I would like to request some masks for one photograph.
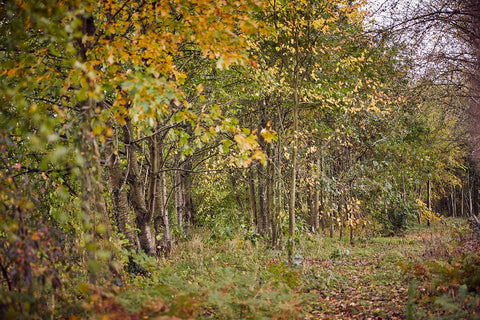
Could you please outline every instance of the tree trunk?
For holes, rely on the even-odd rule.
[[[461,197],[460,212],[460,216],[463,217],[464,217],[464,187],[462,183],[461,190]]]
[[[313,194],[308,193],[309,211],[309,218],[310,228],[311,232],[315,234],[318,233],[318,216],[317,214],[318,206],[316,203],[316,197],[317,195],[314,189]]]
[[[354,243],[354,229],[353,222],[350,226],[350,243],[353,247]]]
[[[273,214],[274,220],[272,224],[272,243],[274,247],[280,244],[280,238],[282,234],[282,209],[283,205],[282,188],[282,178],[281,163],[281,153],[282,149],[280,136],[277,143],[277,160],[276,167],[277,169],[275,174],[276,176],[274,195],[274,206],[275,206]],[[272,165],[272,171],[274,168]]]
[[[315,168],[315,173],[314,192],[314,196],[313,217],[313,223],[312,223],[315,234],[319,232],[319,220],[320,214],[319,210],[320,200],[320,171],[320,158],[317,158]]]
[[[232,170],[230,172],[230,180],[237,204],[238,204],[239,208],[243,215],[245,212],[245,208],[241,197],[238,191],[237,181],[237,177],[235,175],[236,171]]]
[[[159,178],[158,173],[160,165],[159,166],[160,157],[158,145],[157,140],[157,135],[153,135],[150,141],[150,170],[148,178],[149,183],[148,194],[148,209],[151,216],[153,218],[157,215],[156,211],[158,208],[158,196]],[[159,247],[155,247],[155,253],[159,252]]]
[[[183,229],[184,219],[185,214],[183,213],[185,207],[184,202],[182,188],[182,182],[180,170],[182,169],[180,162],[180,155],[178,152],[175,156],[175,167],[179,169],[174,171],[174,175],[175,205],[175,212],[177,220],[177,226],[181,229]]]
[[[473,207],[472,194],[472,190],[470,186],[469,188],[468,194],[469,198],[469,216],[472,216],[473,214]]]
[[[273,235],[275,221],[274,214],[275,209],[274,206],[274,175],[275,175],[272,156],[272,149],[271,145],[267,145],[267,153],[268,159],[266,171],[266,217],[267,231],[269,236]]]
[[[101,248],[105,247],[111,235],[111,227],[106,205],[106,201],[103,194],[101,165],[99,148],[91,126],[93,110],[97,107],[97,102],[92,99],[88,99],[80,106],[82,110],[80,115],[82,122],[80,126],[81,136],[81,150],[85,161],[81,181],[82,190],[81,197],[81,208],[85,216],[85,230],[92,232],[86,238],[86,242],[87,248],[90,243],[94,243]],[[97,261],[96,249],[87,249],[88,261]],[[89,270],[89,281],[95,284],[97,276],[93,271]]]
[[[268,176],[267,168],[260,164],[257,167],[257,186],[259,209],[258,214],[260,219],[259,224],[259,228],[260,234],[264,236],[268,234],[268,222],[269,216],[267,198],[267,192]],[[261,132],[266,125],[266,102],[267,98],[261,99],[258,104],[258,112],[260,119],[257,128],[258,132]],[[269,152],[266,141],[260,133],[258,136],[258,142],[261,149],[265,151],[267,158],[269,157]]]
[[[335,212],[333,210],[333,201],[332,203],[332,207],[330,211],[330,216],[329,222],[330,220],[329,237],[332,238],[334,237],[335,225],[334,221],[335,217]]]
[[[152,213],[148,210],[146,202],[143,182],[141,178],[136,157],[137,157],[137,148],[135,142],[133,142],[133,131],[131,121],[128,117],[126,123],[123,127],[124,139],[127,152],[127,165],[128,169],[127,178],[130,188],[130,198],[135,214],[137,227],[139,230],[139,241],[141,249],[145,251],[148,255],[152,256],[156,254],[155,238],[151,227]]]
[[[417,215],[417,220],[418,224],[421,224],[421,212],[422,211],[418,210]],[[420,188],[419,186],[417,192],[418,194],[418,199],[421,199],[422,193],[422,187],[420,184]]]
[[[260,219],[258,227],[259,232],[262,236],[266,234],[267,224],[267,215],[265,205],[265,168],[261,164],[257,166],[257,187],[259,207],[259,211],[258,214]]]
[[[113,142],[111,139],[107,141],[106,152],[106,161],[110,183],[114,215],[118,231],[123,234],[129,243],[125,248],[137,251],[139,248],[138,238],[136,234],[135,227],[130,211],[127,192],[125,186],[126,181],[124,176],[125,174],[120,165],[120,158],[117,151],[114,148]]]
[[[81,209],[85,216],[85,230],[91,230],[91,233],[86,241],[87,249],[90,242],[102,246],[102,238],[107,242],[111,234],[110,224],[105,200],[101,188],[102,184],[101,177],[102,177],[99,148],[91,125],[94,111],[98,107],[102,107],[93,98],[89,98],[79,104],[81,110],[80,115],[81,122],[80,124],[81,152],[85,162],[80,182],[82,190],[81,197]],[[94,35],[96,29],[93,17],[83,15],[79,15],[81,22],[81,35],[86,37]],[[87,60],[86,53],[92,46],[91,42],[87,41],[81,41],[77,37],[76,42],[77,58],[84,63]],[[87,250],[87,254],[90,261],[97,261],[95,250]],[[96,281],[96,274],[91,270],[89,270],[89,281],[94,284]],[[96,88],[94,82],[86,81],[89,85],[88,90],[92,93]],[[101,222],[102,226],[97,224],[97,220]]]
[[[154,218],[154,225],[156,234],[162,234],[162,239],[159,245],[157,245],[157,254],[162,254],[167,255],[170,253],[172,244],[171,243],[171,237],[170,233],[168,212],[167,205],[167,197],[166,180],[166,176],[165,171],[162,170],[159,175],[158,184],[157,188],[159,195],[156,199],[155,207],[156,207]]]
[[[187,234],[190,234],[190,229],[194,226],[195,220],[195,212],[193,204],[192,193],[192,172],[193,167],[192,158],[188,157],[185,161],[183,165],[183,170],[180,171],[181,187],[182,196],[184,208],[183,207],[184,221],[184,229]]]
[[[454,186],[452,187],[451,196],[452,213],[452,216],[455,218],[457,216],[456,207],[456,201],[455,188]]]
[[[339,237],[340,241],[343,239],[344,223],[343,207],[343,199],[341,195],[338,196],[337,211],[338,209],[337,213],[340,219],[339,226]]]
[[[91,208],[93,203],[92,201],[95,194],[93,187],[95,183],[94,174],[95,166],[94,153],[92,153],[92,149],[95,143],[93,141],[94,137],[91,133],[90,122],[91,117],[90,114],[91,112],[93,101],[86,101],[84,106],[81,106],[83,110],[81,115],[82,119],[82,124],[80,124],[82,148],[81,148],[85,163],[82,169],[81,181],[81,187],[82,191],[81,196],[81,210],[86,218],[84,223],[85,229],[91,232],[85,234],[86,238],[86,244],[88,248],[88,244],[96,243],[96,217],[95,210]],[[96,255],[94,250],[87,248],[86,254],[88,261],[96,261]],[[95,285],[97,277],[96,273],[91,270],[88,270],[89,282]]]
[[[427,183],[427,199],[428,209],[431,214],[432,207],[431,204],[431,185],[430,178],[428,178]],[[430,226],[431,222],[430,219],[427,219],[427,226]]]
[[[295,63],[292,75],[292,82],[293,100],[294,98],[292,109],[293,121],[293,125],[292,129],[293,133],[292,168],[291,167],[290,187],[289,214],[289,236],[293,237],[295,233],[296,224],[295,220],[296,188],[297,162],[298,136],[298,131],[299,93],[299,78],[300,56],[298,39],[299,37],[297,28],[296,13],[294,13],[293,19],[293,31],[295,51]],[[289,254],[293,254],[293,247],[292,250]]]
[[[157,135],[153,135],[150,148],[150,157],[151,171],[149,199],[150,209],[151,210],[154,222],[155,235],[161,235],[161,241],[157,244],[156,251],[158,256],[162,255],[169,255],[171,248],[171,240],[169,227],[168,214],[166,206],[167,199],[165,170],[162,170],[164,166],[163,153],[163,143],[165,136],[160,137]]]
[[[319,194],[320,192],[319,215],[319,226],[322,230],[322,233],[326,235],[325,230],[327,226],[328,222],[327,220],[328,218],[326,214],[328,212],[329,208],[329,195],[323,182],[323,177],[325,174],[326,169],[324,159],[322,154],[320,162],[320,175],[321,179],[320,183],[320,187]]]
[[[479,197],[478,182],[478,178],[475,173],[474,176],[472,188],[473,197],[472,195],[473,201],[472,207],[473,209],[473,215],[477,216],[478,218],[479,214],[479,207],[478,203]]]
[[[252,225],[257,230],[258,230],[256,227],[258,222],[257,211],[256,201],[255,188],[253,171],[252,167],[248,169],[248,174],[250,202],[250,213],[251,211],[250,221]]]

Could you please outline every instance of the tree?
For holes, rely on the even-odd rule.
[[[410,73],[416,83],[424,98],[434,101],[443,107],[442,112],[449,115],[454,114],[453,120],[458,122],[452,136],[459,149],[468,141],[471,151],[470,158],[475,159],[477,151],[476,142],[476,134],[478,119],[477,105],[478,63],[478,44],[479,40],[478,23],[478,2],[466,0],[435,0],[426,2],[411,3],[401,6],[402,2],[397,2],[398,10],[388,13],[395,18],[382,26],[383,34],[393,34],[395,41],[405,43],[404,56],[412,56],[412,52],[420,52],[414,56],[415,63]],[[460,171],[456,173],[460,180],[471,180],[463,177],[464,173]],[[463,206],[465,198],[462,191],[458,202]],[[472,160],[466,159],[466,163],[473,163]],[[439,194],[448,195],[439,189]],[[455,189],[455,185],[450,188]],[[436,89],[432,90],[433,85]]]
[[[261,2],[239,1],[232,3],[213,1],[195,1],[85,2],[71,1],[61,2],[1,1],[0,74],[1,116],[2,181],[10,181],[2,187],[2,199],[11,199],[2,209],[1,220],[11,227],[2,228],[2,252],[11,252],[18,236],[23,235],[19,253],[33,249],[33,259],[11,262],[2,261],[2,277],[8,282],[10,291],[21,290],[23,280],[29,282],[47,257],[57,257],[57,241],[64,243],[64,251],[85,258],[92,282],[98,281],[100,272],[108,272],[107,265],[115,269],[112,259],[116,241],[110,242],[110,216],[116,216],[114,230],[123,233],[133,250],[138,246],[135,231],[138,227],[140,248],[152,255],[156,255],[156,245],[151,223],[155,215],[156,186],[165,182],[155,163],[143,167],[138,147],[146,140],[157,140],[157,148],[152,149],[152,159],[159,160],[156,150],[163,149],[165,140],[159,139],[167,130],[155,129],[157,123],[164,124],[169,129],[178,128],[177,136],[186,137],[185,123],[193,127],[202,121],[189,106],[183,91],[187,75],[175,61],[191,50],[197,52],[199,58],[214,61],[214,68],[226,68],[235,63],[248,64],[244,34],[256,32],[257,24],[248,16],[260,8]],[[210,130],[216,121],[221,125],[223,120],[213,107],[202,111],[212,121],[205,130],[213,137],[219,132]],[[49,291],[49,286],[59,287],[55,267],[52,263],[50,285],[42,285],[41,278],[36,284]],[[226,125],[219,130],[237,132],[238,128]],[[110,189],[103,179],[104,168],[108,173]],[[185,155],[188,144],[180,140],[179,145]],[[148,193],[145,187],[143,177],[151,179]],[[20,271],[26,276],[14,280],[13,274]],[[20,188],[20,181],[26,181],[32,188]],[[115,212],[106,212],[111,198]],[[52,247],[42,244],[52,238]],[[154,174],[146,175],[146,168],[154,170]],[[168,227],[165,214],[163,228]],[[135,214],[135,220],[130,215],[132,208]],[[78,258],[61,262],[68,264]]]

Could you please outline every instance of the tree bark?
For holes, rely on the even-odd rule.
[[[268,159],[266,171],[266,213],[267,227],[268,235],[271,236],[273,235],[275,221],[274,196],[274,177],[275,173],[274,170],[273,159],[271,158],[272,154],[272,148],[269,144],[266,149]]]
[[[265,199],[265,169],[261,164],[257,166],[257,188],[258,196],[259,210],[258,214],[260,219],[258,227],[259,232],[261,235],[265,235],[267,226],[266,216]]]
[[[151,166],[149,196],[149,207],[153,217],[155,231],[155,235],[161,235],[161,240],[157,244],[156,251],[157,255],[169,255],[171,248],[171,240],[169,227],[168,214],[166,206],[166,182],[165,171],[161,170],[164,166],[163,155],[163,143],[165,136],[154,135],[151,139],[150,152],[150,162]]]
[[[455,188],[456,187],[452,186],[451,197],[452,213],[452,217],[456,218],[455,217],[457,216],[456,207],[456,201]]]
[[[298,109],[299,101],[297,83],[296,77],[295,75],[294,86],[294,94],[293,117],[293,129],[292,127],[294,137],[293,138],[292,163],[290,182],[290,188],[289,211],[289,234],[292,238],[295,233],[295,228],[296,224],[295,219],[296,190],[297,159],[298,137]]]
[[[472,194],[473,192],[472,199],[473,203],[472,205],[473,211],[473,215],[477,216],[478,218],[479,214],[479,206],[478,202],[479,198],[478,179],[478,177],[475,173],[474,176],[472,187]]]
[[[334,211],[333,212],[333,207],[332,207],[331,211],[330,209],[331,215],[329,221],[330,222],[329,229],[329,237],[332,238],[334,237],[335,227],[335,215],[336,215]],[[332,205],[333,206],[333,203]]]
[[[188,235],[190,232],[190,228],[194,226],[195,220],[195,212],[193,204],[192,193],[192,177],[193,161],[191,157],[188,157],[185,161],[183,165],[183,169],[180,173],[181,187],[182,196],[184,208],[183,207],[184,221],[184,228]]]
[[[472,216],[473,214],[473,209],[472,192],[472,188],[473,187],[469,186],[469,192],[468,190],[469,200],[469,216]]]
[[[255,190],[254,177],[253,170],[254,169],[250,168],[248,170],[248,174],[250,202],[250,210],[251,214],[250,219],[252,224],[255,228],[257,231],[257,221],[258,223],[257,210],[256,199]]]
[[[463,217],[464,217],[464,187],[462,183],[461,190],[460,189],[461,193],[461,197],[460,212],[460,216]]]
[[[353,241],[355,241],[354,238],[354,227],[352,223],[350,226],[350,244],[353,246],[355,242]]]
[[[338,207],[338,215],[340,219],[339,226],[339,237],[340,241],[343,239],[344,223],[345,222],[343,212],[343,199],[342,195],[339,195],[338,198],[337,209]]]
[[[231,172],[230,170],[230,180],[235,197],[237,203],[241,212],[244,213],[245,213],[245,208],[241,197],[238,190],[237,182],[237,178],[235,174],[236,173],[233,169]]]
[[[112,197],[112,201],[115,220],[116,225],[119,232],[122,233],[129,242],[126,249],[131,249],[137,251],[139,248],[138,238],[136,234],[135,227],[130,211],[127,192],[125,186],[126,181],[124,176],[125,174],[120,165],[120,158],[114,147],[112,139],[108,139],[106,147],[106,163],[110,182],[110,186]]]
[[[281,158],[282,146],[280,137],[279,136],[277,144],[276,167],[277,169],[275,173],[276,179],[274,193],[274,210],[272,213],[273,217],[272,230],[272,244],[274,247],[280,244],[281,240],[282,232],[282,220],[283,196],[282,183],[283,179],[281,167]],[[271,169],[274,169],[273,165]]]
[[[124,140],[127,152],[127,165],[128,169],[127,178],[130,188],[130,198],[135,214],[137,227],[139,230],[139,241],[141,249],[145,251],[148,255],[152,256],[156,255],[156,251],[155,238],[153,234],[151,226],[152,212],[148,210],[145,197],[144,187],[137,161],[137,148],[133,138],[133,131],[131,121],[128,117],[126,123],[123,127]]]
[[[162,253],[165,255],[169,254],[171,250],[172,244],[170,232],[168,211],[167,206],[167,199],[166,178],[165,171],[160,171],[160,178],[158,181],[158,189],[160,193],[159,197],[157,198],[156,207],[157,207],[156,214],[154,217],[154,223],[156,234],[162,233],[162,239],[160,245],[160,252],[156,253]]]
[[[258,228],[261,235],[265,236],[268,232],[268,222],[269,216],[267,196],[268,180],[268,175],[267,168],[260,164],[257,167],[257,186],[259,209],[258,214],[260,219]],[[258,106],[258,113],[260,118],[257,129],[259,133],[266,125],[266,98],[259,101]],[[261,149],[265,151],[267,158],[269,157],[269,152],[266,141],[260,133],[258,136],[258,142]]]
[[[315,172],[314,191],[314,195],[313,216],[313,223],[312,223],[315,234],[319,232],[319,218],[320,214],[319,210],[320,200],[320,168],[320,156],[316,161]]]
[[[427,203],[429,212],[431,212],[432,208],[431,203],[431,185],[430,178],[428,178],[427,183]],[[429,220],[431,219],[427,219],[427,226],[430,226],[431,221]]]
[[[91,243],[102,245],[102,239],[108,240],[111,234],[111,229],[105,199],[102,192],[100,153],[95,135],[91,124],[94,112],[97,106],[101,106],[94,98],[89,98],[79,104],[81,110],[79,115],[81,120],[80,127],[80,149],[85,162],[80,180],[82,189],[80,206],[85,216],[85,230],[91,231],[90,237],[87,241],[87,245]],[[93,36],[96,28],[93,17],[81,14],[77,17],[82,21],[79,30],[82,36]],[[86,54],[93,44],[89,41],[81,41],[82,37],[74,38],[77,54],[77,59],[83,62],[87,61]],[[88,260],[93,261],[97,260],[95,250],[87,250]],[[96,281],[96,274],[89,269],[89,281],[94,284]],[[94,92],[96,88],[93,82],[87,81],[89,93]],[[97,219],[101,222],[102,226],[97,223]]]
[[[93,141],[94,138],[90,127],[91,112],[93,101],[86,101],[82,108],[82,115],[81,113],[82,123],[80,126],[81,134],[81,141],[82,145],[81,150],[84,157],[85,164],[82,170],[81,181],[82,192],[81,193],[81,209],[86,218],[84,223],[85,229],[91,232],[87,235],[88,239],[85,244],[96,243],[96,217],[95,210],[92,209],[92,201],[95,194],[93,189],[94,185],[94,174],[95,166],[94,153],[92,150],[95,143]],[[95,251],[90,249],[86,251],[86,256],[89,261],[96,261],[96,256]],[[96,273],[88,269],[89,282],[95,285],[97,278]]]
[[[289,216],[289,233],[290,237],[294,237],[296,224],[295,220],[296,188],[297,162],[298,136],[298,120],[299,98],[299,71],[300,65],[299,38],[296,17],[297,13],[295,12],[293,16],[293,29],[295,53],[295,63],[292,74],[292,90],[294,100],[292,109],[293,119],[293,137],[292,164],[290,182]],[[292,250],[289,254],[293,254]]]
[[[179,228],[183,229],[184,219],[185,214],[184,213],[184,207],[185,209],[182,188],[182,181],[180,171],[183,167],[181,166],[180,159],[180,155],[178,152],[175,156],[175,167],[179,169],[174,171],[174,177],[175,199],[175,211],[177,220],[177,224]]]

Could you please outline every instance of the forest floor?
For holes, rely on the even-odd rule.
[[[332,238],[308,234],[300,237],[295,245],[296,254],[290,262],[285,255],[285,250],[274,250],[258,239],[223,230],[196,232],[192,238],[178,244],[170,257],[159,262],[151,258],[139,256],[135,259],[148,272],[126,278],[122,286],[90,290],[90,297],[77,304],[60,305],[57,315],[65,317],[75,309],[82,309],[86,317],[105,319],[344,319],[480,319],[480,239],[478,231],[473,231],[464,220],[445,220],[430,227],[414,226],[401,236],[387,237],[357,238],[354,246],[346,239]]]

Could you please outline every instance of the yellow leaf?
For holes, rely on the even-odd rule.
[[[112,137],[113,136],[113,132],[112,128],[108,127],[107,127],[105,131],[105,135],[108,137]]]
[[[266,142],[269,143],[273,142],[272,141],[272,140],[276,140],[276,136],[275,131],[271,130],[262,129],[261,132],[261,134]]]

